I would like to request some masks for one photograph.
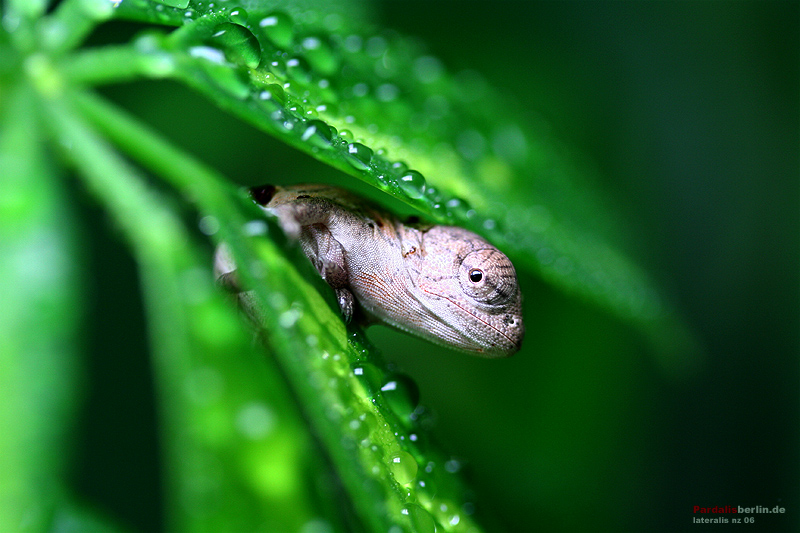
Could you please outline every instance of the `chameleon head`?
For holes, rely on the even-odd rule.
[[[521,295],[514,267],[508,257],[479,236],[461,228],[434,226],[424,233],[422,251],[417,260],[425,264],[424,268],[416,269],[416,283],[428,312],[429,330],[447,341],[447,345],[484,357],[507,357],[519,350],[524,334],[521,307]]]

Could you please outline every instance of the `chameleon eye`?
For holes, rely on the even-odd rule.
[[[471,252],[465,256],[459,267],[460,272],[459,277],[462,290],[468,296],[478,302],[493,306],[502,305],[512,300],[517,293],[518,289],[515,271],[509,259],[495,248],[488,248]]]
[[[482,270],[475,268],[474,268],[469,271],[469,276],[470,280],[474,283],[479,283],[483,278],[483,274]]]

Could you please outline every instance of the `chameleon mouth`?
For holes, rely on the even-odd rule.
[[[426,293],[448,301],[481,323],[498,333],[508,341],[509,346],[519,349],[521,345],[521,340],[514,340],[505,333],[488,322],[461,305],[456,301],[446,296],[423,289],[422,290]],[[484,350],[479,350],[477,351],[481,352]]]

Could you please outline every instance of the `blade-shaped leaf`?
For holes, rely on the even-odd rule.
[[[33,88],[21,83],[8,92],[0,124],[0,252],[0,299],[2,306],[0,325],[0,428],[0,485],[4,494],[0,501],[0,524],[15,530],[41,530],[47,528],[61,490],[67,456],[64,452],[77,401],[80,370],[78,328],[82,314],[81,297],[82,286],[73,216],[61,182],[45,156]]]

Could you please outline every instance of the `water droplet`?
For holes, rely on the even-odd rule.
[[[200,65],[212,81],[235,98],[242,100],[249,96],[250,90],[246,79],[243,79],[243,73],[225,66],[224,54],[220,50],[206,46],[197,46],[189,49],[189,54],[193,57],[204,58],[206,62],[200,62]]]
[[[213,235],[217,233],[220,228],[220,222],[216,217],[209,215],[206,216],[202,217],[198,223],[199,228],[202,233],[206,235]]]
[[[401,484],[405,484],[414,481],[418,470],[418,466],[415,459],[407,452],[401,450],[394,453],[389,457],[389,469],[394,476],[396,481]]]
[[[446,461],[444,466],[445,470],[449,473],[456,473],[460,471],[461,465],[460,461],[454,459],[450,459],[452,460]]]
[[[445,204],[446,209],[448,217],[466,218],[466,214],[470,209],[469,204],[465,200],[458,198],[450,198]]]
[[[431,475],[425,471],[420,472],[420,477],[417,481],[416,485],[417,489],[417,493],[420,500],[426,499],[429,501],[433,500],[437,492],[437,486],[433,479],[434,476]]]
[[[383,395],[393,412],[403,421],[407,423],[411,422],[410,416],[418,405],[419,399],[419,390],[417,385],[409,376],[402,374],[396,373],[389,376],[381,387]]]
[[[294,38],[293,29],[293,23],[290,17],[284,13],[280,12],[275,12],[260,20],[259,25],[263,30],[268,39],[278,47],[282,49],[288,48],[291,44]]]
[[[347,154],[346,158],[353,167],[359,170],[367,170],[371,167],[369,165],[371,161],[373,153],[371,149],[359,143],[351,143],[347,145]]]
[[[225,53],[226,58],[233,63],[245,65],[249,68],[255,68],[259,66],[261,55],[261,47],[255,35],[242,25],[226,22],[216,26],[210,42],[213,46],[221,48]]]
[[[209,46],[195,46],[188,49],[190,57],[201,58],[213,63],[221,65],[225,65],[225,56],[223,51]]]
[[[401,190],[408,196],[413,199],[418,199],[423,197],[426,187],[426,182],[424,177],[420,172],[413,170],[407,170],[399,179],[399,185]]]
[[[115,5],[107,0],[84,0],[78,4],[83,14],[94,20],[101,20],[110,17],[114,10]],[[185,9],[186,5],[181,6]],[[189,3],[184,0],[185,4]]]
[[[291,308],[282,313],[279,317],[279,323],[281,327],[286,328],[292,328],[295,324],[303,315],[302,309],[298,305],[293,304]]]
[[[280,85],[276,84],[268,84],[259,94],[259,99],[263,101],[271,100],[275,102],[282,107],[286,101],[286,95],[284,89]]]
[[[302,42],[302,46],[304,50],[304,56],[310,65],[317,71],[325,75],[330,75],[336,72],[339,67],[339,62],[337,57],[329,45],[321,39],[316,37],[307,37]]]
[[[316,147],[323,148],[331,148],[335,133],[335,129],[332,128],[325,123],[319,120],[314,119],[306,122],[306,127],[302,135],[301,139]]]
[[[353,365],[353,373],[359,380],[365,388],[370,396],[377,394],[380,390],[383,376],[383,372],[376,366],[368,362],[364,362]]]
[[[155,51],[142,56],[138,58],[139,65],[143,73],[146,73],[148,77],[155,78],[161,78],[169,76],[175,71],[175,63],[174,58],[170,53],[159,51]]]
[[[370,433],[370,429],[364,421],[354,418],[348,423],[348,427],[352,432],[354,438],[359,442],[363,441],[368,437]]]
[[[242,25],[246,25],[248,21],[248,14],[246,10],[242,8],[237,8],[232,10],[229,14],[229,20],[236,24]]]
[[[252,236],[257,236],[266,235],[268,232],[268,226],[264,220],[255,219],[247,222],[243,225],[242,230],[245,235]]]
[[[286,61],[286,71],[288,76],[295,81],[304,84],[310,83],[311,79],[311,72],[308,63],[302,58],[292,58]]]
[[[416,504],[412,503],[408,503],[403,508],[401,513],[408,516],[412,532],[417,533],[435,533],[436,529],[435,521],[428,511]]]
[[[244,436],[252,440],[258,440],[266,436],[273,430],[276,425],[277,421],[275,414],[267,405],[260,402],[252,402],[241,408],[237,414],[236,419],[236,427]]]

